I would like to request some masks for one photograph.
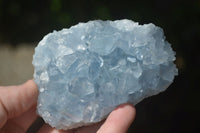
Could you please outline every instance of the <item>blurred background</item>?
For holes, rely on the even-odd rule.
[[[152,23],[163,28],[167,39],[171,43],[173,48],[176,52],[176,63],[179,70],[179,76],[176,77],[174,82],[165,92],[147,99],[136,105],[137,114],[136,119],[130,128],[128,133],[168,133],[181,132],[200,133],[200,99],[200,88],[198,83],[200,79],[200,51],[199,47],[200,37],[200,0],[128,0],[115,1],[103,0],[20,0],[0,0],[0,85],[20,84],[32,78],[33,73],[32,60],[32,56],[34,52],[34,48],[44,35],[55,30],[60,30],[63,28],[67,28],[80,22],[85,22],[96,19],[111,20],[121,19],[125,18],[134,20],[141,24]]]

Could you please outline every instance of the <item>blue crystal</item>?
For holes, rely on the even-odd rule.
[[[53,127],[60,129],[69,129],[98,122],[105,118],[114,108],[120,104],[128,102],[134,105],[136,104],[146,97],[154,95],[165,90],[173,81],[175,75],[177,75],[177,70],[175,65],[173,62],[175,59],[175,54],[170,45],[165,39],[162,29],[152,24],[148,24],[140,25],[134,21],[123,19],[125,20],[107,21],[103,21],[99,20],[95,21],[90,21],[86,23],[80,23],[68,29],[64,29],[60,31],[55,31],[45,36],[39,43],[35,49],[35,53],[33,57],[33,64],[35,69],[34,74],[34,80],[38,86],[39,92],[37,111],[42,118]]]

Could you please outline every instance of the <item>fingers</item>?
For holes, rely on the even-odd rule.
[[[9,119],[15,117],[25,112],[31,108],[36,102],[37,100],[38,92],[36,84],[31,80],[29,80],[24,84],[17,86],[0,87],[0,128],[4,125],[8,118]]]
[[[19,116],[15,118],[8,120],[1,130],[0,131],[0,132],[11,133],[16,133],[14,132],[21,133],[25,133],[29,127],[34,121],[37,117],[35,110],[36,110],[36,106],[33,107],[26,112]]]
[[[129,127],[133,121],[135,117],[136,112],[135,108],[131,105],[127,104],[123,104],[118,107],[113,111],[111,113],[108,117],[104,124],[101,127],[98,131],[97,133],[126,133]]]
[[[50,125],[46,124],[37,132],[40,133],[73,133],[73,131],[66,131],[58,130],[49,126]]]
[[[37,118],[36,109],[36,104],[35,106],[31,108],[26,112],[19,116],[15,118],[10,120],[11,121],[15,124],[20,127],[25,131],[27,131],[27,130],[30,126],[36,119]]]
[[[7,112],[4,106],[1,101],[1,98],[0,101],[0,130],[6,122],[7,120]]]

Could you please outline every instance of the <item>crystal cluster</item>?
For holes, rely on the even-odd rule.
[[[55,31],[45,36],[39,43],[35,50],[35,53],[33,57],[33,64],[35,69],[34,74],[34,79],[38,87],[39,91],[37,110],[40,116],[53,127],[60,129],[69,129],[98,122],[105,118],[114,108],[120,104],[128,102],[134,105],[136,104],[146,97],[154,95],[165,90],[172,82],[177,72],[176,66],[173,62],[175,59],[175,54],[170,45],[165,39],[162,29],[152,24],[139,25],[139,24],[130,20],[124,19],[125,20],[107,21],[103,21],[99,20],[95,21],[90,21],[86,23],[80,23],[68,29],[64,29],[60,31]]]

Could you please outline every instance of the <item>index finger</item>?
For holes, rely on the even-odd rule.
[[[21,85],[17,86],[12,86],[0,87],[0,123],[0,127],[2,127],[7,120],[8,119],[18,116],[23,113],[30,109],[36,102],[37,101],[38,93],[37,85],[35,84],[33,80],[30,80],[25,83]]]

